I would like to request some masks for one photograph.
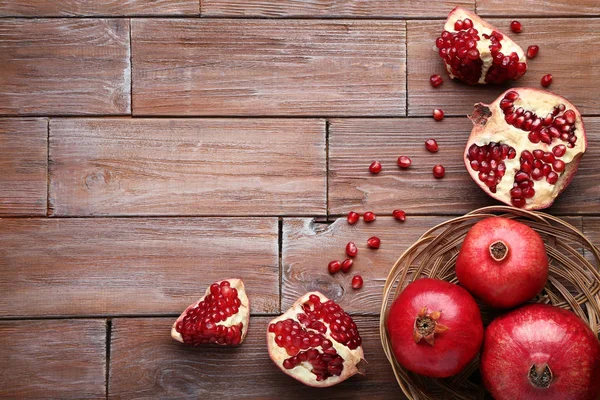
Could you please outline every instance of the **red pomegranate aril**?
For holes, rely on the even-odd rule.
[[[443,110],[437,108],[433,110],[433,116],[434,120],[438,121],[442,121],[444,118],[444,114]]]
[[[352,211],[348,214],[347,218],[347,222],[351,225],[352,225],[356,224],[359,220],[360,216],[358,213]]]
[[[431,86],[435,87],[439,87],[443,82],[443,78],[438,74],[431,75],[430,82]]]
[[[397,161],[399,167],[404,168],[408,168],[410,167],[412,162],[410,158],[406,156],[400,156]]]
[[[345,259],[341,264],[341,268],[342,272],[347,273],[351,268],[353,264],[353,260],[351,259]]]
[[[367,243],[368,247],[374,249],[378,249],[380,246],[380,239],[377,237],[373,236],[367,240]]]
[[[345,249],[346,253],[349,257],[354,257],[357,255],[358,251],[358,249],[355,243],[353,242],[348,242]]]
[[[425,146],[428,151],[432,153],[434,153],[438,152],[439,148],[436,140],[434,139],[429,139],[425,141]]]
[[[554,171],[559,172],[557,173],[563,172],[565,168],[565,165],[564,161],[560,160],[555,160],[553,163],[553,167]]]
[[[397,209],[393,211],[393,217],[397,220],[404,222],[406,219],[406,214],[403,210]]]
[[[520,33],[522,30],[522,25],[519,21],[515,20],[513,20],[510,24],[510,28],[512,32],[516,33]]]
[[[557,183],[559,177],[557,173],[552,171],[553,172],[549,172],[549,173],[546,177],[546,181],[550,184],[556,184],[556,181]]]
[[[362,288],[363,284],[363,278],[359,275],[355,275],[352,279],[352,288],[356,290]]]
[[[370,173],[374,174],[378,174],[381,171],[382,167],[381,163],[378,161],[374,161],[370,164],[369,169]]]
[[[442,165],[438,164],[433,167],[433,174],[435,178],[440,179],[444,177],[445,175],[445,169]]]
[[[526,53],[528,58],[531,59],[536,57],[539,51],[539,46],[537,45],[532,45],[530,46],[529,46]]]
[[[548,87],[551,85],[553,78],[552,74],[546,74],[548,75],[544,75],[541,79],[541,85],[544,87]]]
[[[341,268],[341,264],[338,260],[334,260],[334,261],[329,262],[328,266],[328,270],[330,274],[334,274],[338,272]]]
[[[363,220],[368,223],[376,220],[376,215],[372,212],[365,212],[363,216]]]

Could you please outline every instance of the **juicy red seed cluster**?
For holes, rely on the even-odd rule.
[[[519,62],[519,57],[517,53],[513,51],[510,55],[506,55],[500,51],[502,47],[501,41],[504,37],[500,32],[492,31],[491,35],[483,34],[483,37],[491,41],[491,45],[489,46],[492,59],[492,65],[489,69],[486,75],[486,82],[497,83],[501,83],[508,79],[517,79],[525,73],[527,68],[526,63],[522,62]]]
[[[521,153],[520,162],[521,164],[520,169],[515,175],[515,180],[512,188],[510,192],[512,204],[518,207],[524,206],[527,198],[531,198],[535,195],[534,182],[545,178],[549,184],[556,184],[560,173],[564,171],[566,165],[563,161],[556,158],[556,154],[564,155],[563,148],[566,151],[565,145],[560,145],[554,147],[552,152],[545,152],[541,149],[537,149],[532,152],[525,150]]]
[[[528,138],[533,144],[541,143],[551,144],[554,139],[559,139],[567,143],[568,147],[573,148],[577,140],[575,133],[576,113],[572,110],[566,110],[564,103],[554,107],[553,111],[544,117],[540,117],[531,111],[525,110],[521,107],[516,108],[513,102],[519,98],[518,92],[510,91],[505,96],[500,103],[500,107],[503,111],[506,122],[516,128],[529,132]]]
[[[506,144],[492,142],[481,146],[474,144],[469,148],[467,156],[470,162],[470,167],[475,171],[479,172],[478,176],[479,180],[485,184],[489,188],[492,193],[496,193],[497,184],[499,184],[506,172],[506,167],[503,160],[507,159],[514,159],[516,156],[516,150]]]
[[[191,344],[195,346],[208,343],[219,344],[236,345],[240,343],[243,323],[227,327],[222,325],[217,325],[218,322],[224,321],[229,317],[237,313],[241,304],[238,294],[237,289],[230,287],[229,281],[224,281],[219,284],[215,283],[210,286],[210,293],[197,305],[188,311],[182,320],[176,323],[176,331],[182,335],[184,343]]]
[[[440,56],[451,68],[453,75],[471,84],[476,84],[479,80],[483,63],[480,58],[480,54],[477,48],[477,42],[480,38],[470,19],[456,21],[454,27],[457,32],[443,31],[440,37],[436,38],[436,46]]]

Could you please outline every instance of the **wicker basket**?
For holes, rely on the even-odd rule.
[[[474,360],[461,374],[445,379],[434,379],[413,374],[399,365],[394,357],[385,327],[388,311],[393,301],[410,282],[423,277],[435,278],[457,283],[455,272],[455,261],[465,235],[474,224],[484,218],[497,215],[519,220],[536,230],[544,240],[550,261],[549,280],[541,294],[533,301],[550,304],[573,311],[579,316],[598,334],[600,330],[600,250],[595,246],[575,227],[555,217],[539,212],[530,212],[504,206],[494,206],[476,210],[464,216],[447,221],[429,230],[399,258],[389,273],[385,286],[380,321],[380,331],[383,348],[391,364],[400,387],[408,398],[417,400],[464,399],[483,399],[490,398],[479,381],[478,374],[478,359]],[[498,311],[480,304],[484,321],[486,325],[497,315]]]

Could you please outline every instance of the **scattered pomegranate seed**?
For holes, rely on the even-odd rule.
[[[536,57],[539,51],[539,46],[537,45],[532,45],[530,46],[529,46],[526,53],[528,58],[531,59]]]
[[[440,121],[444,119],[444,114],[443,110],[439,109],[434,109],[433,112],[433,117],[436,121]]]
[[[406,156],[400,156],[397,162],[399,167],[404,168],[409,168],[412,162],[410,158]]]
[[[541,85],[544,87],[549,87],[552,82],[552,78],[553,80],[552,74],[547,74],[541,78]]]
[[[353,260],[351,259],[345,259],[341,264],[341,270],[345,273],[347,273],[351,268],[353,264]]]
[[[436,87],[440,86],[443,82],[443,80],[442,76],[438,74],[431,75],[430,82],[431,86]]]
[[[510,25],[510,29],[515,33],[520,33],[522,30],[522,25],[519,21],[513,20]]]
[[[369,167],[369,171],[373,174],[377,174],[381,171],[382,167],[380,162],[376,161],[373,161]]]
[[[357,213],[352,211],[348,213],[347,220],[350,225],[353,225],[359,221],[360,215]]]
[[[369,248],[376,249],[378,249],[380,246],[381,241],[380,240],[378,237],[373,236],[367,240],[367,244]]]
[[[365,213],[363,216],[364,221],[368,223],[376,220],[376,215],[372,212],[365,212]]]
[[[340,262],[336,260],[332,261],[328,264],[328,270],[330,274],[334,274],[338,272],[341,268],[341,266],[342,266]]]
[[[358,251],[357,247],[354,242],[348,242],[346,246],[346,254],[350,257],[354,257],[357,255]]]
[[[439,165],[434,166],[433,169],[433,174],[435,178],[440,179],[444,177],[445,175],[445,168],[441,165],[437,164]]]
[[[426,141],[425,142],[425,146],[428,151],[432,153],[434,153],[438,152],[439,148],[436,140],[434,139],[430,139]]]
[[[355,275],[352,279],[352,285],[353,289],[357,290],[363,287],[363,280],[361,276],[359,275]]]
[[[406,219],[406,213],[402,210],[396,209],[398,210],[394,210],[393,213],[394,218],[400,221],[404,222]]]

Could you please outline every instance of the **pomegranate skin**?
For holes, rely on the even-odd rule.
[[[475,296],[490,306],[498,308],[511,308],[531,299],[542,290],[548,279],[549,264],[543,241],[539,234],[528,226],[520,222],[500,217],[491,217],[478,222],[471,229],[466,236],[456,262],[456,274],[460,284]],[[502,260],[497,260],[491,255],[490,247],[500,251],[496,256],[504,256]],[[501,243],[498,248],[493,246],[497,243]],[[507,250],[501,255],[503,249]]]
[[[402,366],[411,371],[425,376],[441,378],[452,376],[464,369],[478,353],[482,345],[484,329],[479,309],[474,299],[465,289],[451,283],[434,279],[422,278],[408,285],[393,303],[388,316],[386,324],[395,357]],[[437,321],[448,329],[435,334],[433,346],[425,340],[415,341],[415,320],[424,306],[431,312],[440,311],[441,315]]]
[[[494,320],[486,330],[480,368],[485,386],[497,400],[513,400],[517,399],[538,400],[597,400],[600,396],[600,344],[598,338],[584,322],[571,312],[550,305],[534,304],[519,308]],[[548,387],[535,387],[528,378],[533,364],[547,365],[552,377]]]

